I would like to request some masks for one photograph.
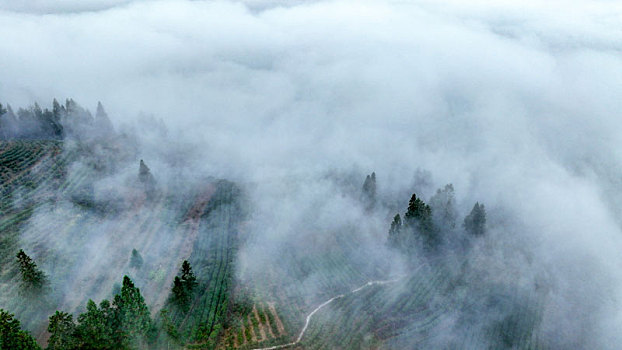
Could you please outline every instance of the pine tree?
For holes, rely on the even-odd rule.
[[[99,135],[104,137],[112,135],[114,133],[114,129],[112,124],[107,114],[104,109],[103,105],[98,101],[95,118],[95,126],[97,130]]]
[[[425,204],[420,198],[417,198],[416,194],[413,194],[409,202],[409,205],[407,211],[404,216],[404,223],[412,232],[412,234],[417,234],[423,237],[424,247],[427,250],[433,250],[439,243],[438,233],[432,221],[432,211],[429,205]],[[418,241],[417,237],[407,237],[404,244],[407,251],[412,252],[415,248],[416,242]]]
[[[34,291],[38,291],[44,286],[45,282],[45,276],[43,272],[37,268],[37,266],[33,260],[21,249],[20,250],[17,255],[16,255],[22,277],[22,279],[25,288]]]
[[[13,314],[11,314],[0,308],[0,349],[23,350],[42,350],[31,335],[28,332],[21,330],[21,328],[19,320],[15,319]]]
[[[78,343],[75,335],[76,327],[73,321],[73,316],[64,312],[57,311],[54,315],[49,317],[49,324],[47,329],[50,334],[47,350],[68,350],[75,349]]]
[[[400,242],[400,237],[402,226],[402,221],[400,216],[399,213],[394,216],[389,232],[388,241],[388,245],[391,247],[395,248],[399,246]]]
[[[146,163],[141,159],[139,166],[139,173],[138,178],[144,187],[145,193],[148,200],[152,199],[155,195],[156,183],[155,179]]]
[[[197,283],[196,278],[194,274],[191,269],[191,267],[188,261],[184,260],[182,264],[181,273],[181,281],[183,282],[184,286],[188,291],[192,291]]]
[[[454,229],[455,227],[458,214],[455,205],[455,198],[454,189],[452,184],[448,184],[442,189],[437,189],[436,193],[430,198],[430,206],[432,210],[432,215],[434,223],[444,229]]]
[[[376,175],[373,171],[371,175],[367,175],[362,188],[362,199],[365,206],[366,210],[371,210],[375,206],[376,200]]]
[[[190,302],[194,289],[197,284],[195,276],[188,261],[184,259],[180,272],[181,276],[176,276],[173,282],[172,293],[172,301],[184,311],[188,310]]]
[[[124,276],[120,294],[115,295],[113,303],[115,310],[115,320],[118,324],[117,335],[121,348],[129,348],[143,339],[151,325],[151,321],[148,308],[140,292],[139,288],[135,287],[129,276]]]
[[[483,235],[486,230],[486,214],[485,209],[483,204],[476,203],[468,216],[466,216],[464,220],[463,226],[468,233],[474,235]]]
[[[86,312],[79,315],[78,320],[79,324],[76,327],[76,339],[79,344],[79,349],[110,350],[117,348],[113,341],[115,330],[115,316],[110,307],[110,303],[104,299],[100,304],[100,309],[92,300],[88,300],[86,308]]]
[[[135,249],[133,249],[131,255],[129,267],[139,269],[141,268],[143,264],[143,260],[142,257],[139,252]]]
[[[176,276],[173,281],[172,294],[172,299],[174,303],[184,311],[188,311],[189,301],[188,295],[185,289],[180,277]]]
[[[54,119],[56,122],[60,122],[65,113],[65,107],[60,105],[56,99],[53,99],[52,107],[52,111]]]

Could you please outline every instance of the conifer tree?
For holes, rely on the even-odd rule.
[[[50,334],[47,350],[69,350],[77,348],[77,340],[75,336],[76,327],[73,321],[73,316],[65,312],[56,311],[56,313],[49,317],[49,324],[47,329]]]
[[[129,348],[143,339],[151,325],[151,321],[148,308],[140,292],[139,288],[136,287],[128,276],[124,276],[120,294],[115,295],[113,303],[115,310],[115,320],[118,326],[116,335],[121,348]]]
[[[388,242],[389,246],[395,248],[399,246],[400,240],[400,235],[402,227],[402,221],[400,216],[399,213],[395,215],[393,220],[389,231]]]
[[[37,268],[36,264],[21,248],[16,256],[19,265],[20,271],[24,285],[27,289],[35,291],[40,290],[44,286],[45,282],[45,276],[43,272]]]
[[[60,105],[56,99],[53,99],[52,108],[52,112],[54,119],[56,122],[60,122],[62,117],[65,113],[65,109],[64,106]]]
[[[413,194],[409,202],[409,205],[407,211],[404,216],[404,223],[410,230],[411,234],[418,234],[423,238],[424,248],[427,250],[433,250],[439,243],[438,233],[432,221],[432,212],[430,206],[426,204],[414,194]],[[406,237],[404,244],[407,251],[411,252],[415,249],[415,245],[418,240],[417,237],[411,237]]]
[[[0,309],[0,349],[23,350],[39,350],[41,349],[32,336],[28,332],[21,330],[21,328],[19,320],[15,319],[13,315],[2,309]]]
[[[432,215],[434,223],[444,229],[455,229],[456,221],[458,215],[455,204],[455,198],[454,189],[452,184],[448,184],[442,189],[437,189],[436,193],[430,198],[430,206],[432,210]]]
[[[188,261],[184,260],[182,264],[181,273],[181,280],[187,290],[192,291],[197,283],[196,278],[194,274]]]
[[[364,182],[362,189],[362,199],[367,210],[371,210],[375,206],[376,200],[376,175],[373,171],[372,174],[367,176]]]
[[[485,209],[483,204],[476,203],[470,213],[465,217],[464,221],[463,226],[467,232],[473,235],[484,235],[486,228],[486,214]]]
[[[115,331],[115,316],[112,309],[110,308],[110,304],[107,300],[103,300],[100,304],[99,309],[93,300],[88,300],[86,308],[86,312],[79,315],[78,320],[79,324],[76,327],[76,337],[79,344],[79,349],[108,350],[115,349],[114,339]]]
[[[176,276],[173,283],[172,292],[172,301],[178,305],[182,310],[187,311],[189,306],[190,302],[194,289],[197,284],[195,276],[188,261],[184,259],[180,272],[181,276]]]
[[[189,301],[188,294],[179,276],[176,276],[173,281],[172,294],[172,299],[175,304],[180,307],[183,311],[187,311],[189,305]]]
[[[133,249],[131,254],[130,263],[130,267],[133,268],[139,269],[142,267],[143,263],[143,259],[139,252],[135,249]]]

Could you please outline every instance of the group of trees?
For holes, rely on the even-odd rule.
[[[399,213],[395,215],[389,231],[388,242],[389,246],[400,249],[408,253],[413,253],[420,241],[426,250],[430,250],[436,247],[439,242],[439,234],[437,226],[433,223],[431,207],[413,194],[409,202],[408,208],[404,216],[403,221]]]
[[[47,349],[56,350],[108,350],[146,348],[149,342],[155,339],[159,330],[150,317],[150,312],[140,291],[128,276],[124,276],[121,288],[111,302],[105,299],[98,306],[92,299],[87,302],[86,311],[77,317],[77,322],[74,322],[73,315],[62,311],[57,311],[49,319],[48,331],[50,335]],[[21,330],[20,323],[12,314],[0,309],[0,349],[41,349],[27,331]],[[179,275],[175,277],[172,287],[170,301],[187,312],[195,288],[197,284],[196,277],[188,261],[184,260]],[[46,277],[33,260],[21,249],[17,255],[17,260],[24,287],[31,292],[39,290],[46,284]],[[143,264],[139,252],[133,249],[130,263],[132,267],[139,268]],[[166,321],[160,324],[166,328]],[[164,329],[170,335],[170,330]]]
[[[390,227],[388,237],[388,245],[410,255],[420,247],[425,251],[430,252],[436,250],[446,237],[442,237],[444,233],[454,232],[456,225],[457,213],[453,185],[449,184],[442,189],[438,189],[436,193],[430,198],[430,206],[415,194],[411,196],[408,207],[403,219],[399,213],[395,215]],[[484,205],[477,202],[471,211],[465,218],[461,227],[469,234],[475,236],[483,235],[486,230],[486,214]]]
[[[47,349],[81,350],[86,349],[110,350],[115,349],[132,349],[144,346],[148,340],[148,334],[153,325],[148,308],[139,290],[128,276],[124,276],[120,293],[115,295],[112,304],[107,299],[103,300],[98,307],[94,301],[89,300],[86,307],[86,311],[78,316],[77,323],[74,323],[72,315],[64,312],[58,311],[49,318],[48,332],[50,332]]]
[[[98,103],[95,118],[88,110],[83,108],[72,99],[67,99],[63,106],[54,98],[51,109],[40,107],[37,103],[27,108],[19,108],[16,114],[9,104],[5,107],[0,103],[0,139],[50,139],[59,140],[69,135],[79,138],[96,136],[108,136],[114,133],[113,127],[101,103]]]
[[[367,175],[362,188],[362,200],[367,211],[368,210],[372,210],[376,203],[376,175],[373,171],[371,175]]]
[[[153,328],[149,310],[138,288],[133,283],[129,277],[124,276],[123,283],[120,293],[115,296],[112,304],[107,300],[103,300],[98,307],[92,300],[87,301],[86,312],[79,315],[76,324],[72,315],[58,310],[49,319],[48,331],[50,335],[47,350],[108,350],[131,349],[143,346],[147,341],[148,332]],[[0,349],[22,350],[35,350],[40,348],[34,339],[28,332],[21,330],[20,323],[12,314],[0,309]]]
[[[19,320],[15,319],[14,315],[0,308],[0,349],[25,350],[36,350],[40,349],[34,338],[27,332],[22,330]]]

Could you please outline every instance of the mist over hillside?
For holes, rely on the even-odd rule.
[[[10,0],[0,3],[0,107],[3,249],[0,307],[14,314],[44,348],[48,343],[47,318],[58,309],[79,317],[89,300],[114,299],[126,274],[140,289],[151,316],[162,330],[136,347],[260,348],[275,345],[308,348],[474,348],[615,349],[620,341],[622,262],[622,118],[621,5],[609,1],[500,2],[478,1],[224,1],[40,0],[28,2]],[[42,304],[25,302],[15,284],[19,279],[15,256],[22,248],[51,281]],[[192,265],[199,286],[184,309],[170,296],[184,259]],[[475,204],[484,204],[486,221],[480,234],[469,229]],[[396,213],[405,227],[400,235],[390,236],[397,226]],[[142,265],[131,265],[132,250],[141,255]],[[335,296],[308,321],[306,316]]]

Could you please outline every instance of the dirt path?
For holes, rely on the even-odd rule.
[[[270,302],[272,303],[268,303],[268,306],[270,311],[274,317],[277,328],[279,335],[284,335],[286,334],[284,326],[276,311],[275,304],[274,302]]]
[[[341,294],[334,297],[326,301],[318,306],[307,315],[306,319],[305,324],[295,341],[290,343],[268,347],[262,348],[256,348],[253,350],[275,350],[295,346],[300,343],[308,327],[312,317],[316,313],[320,310],[327,305],[331,303],[335,300],[345,297],[347,295],[355,293],[374,285],[382,285],[397,282],[405,276],[402,276],[395,279],[389,280],[380,280],[370,281],[357,288],[354,289],[347,293]],[[271,305],[272,310],[273,305]]]
[[[267,317],[269,316],[265,316],[266,318],[265,327],[267,330],[270,336],[270,338],[274,338],[276,337],[275,334],[277,331],[278,330],[273,330]],[[260,305],[262,312],[265,315],[269,312],[264,305]]]
[[[264,325],[262,323],[260,318],[259,317],[258,311],[256,305],[254,305],[253,308],[253,317],[257,320],[258,324],[258,329],[261,340],[267,340],[266,333],[264,329]]]

